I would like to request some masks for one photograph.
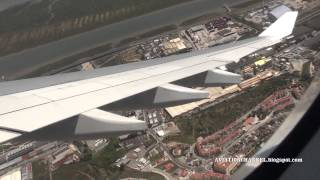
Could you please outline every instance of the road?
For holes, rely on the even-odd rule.
[[[158,142],[160,146],[168,156],[169,159],[176,165],[180,168],[184,169],[188,169],[191,170],[192,168],[185,164],[179,161],[175,158],[174,158],[170,152],[170,151],[164,143],[163,143],[152,129],[149,129],[147,132],[154,137],[154,139]]]
[[[149,168],[147,169],[146,169],[143,171],[156,173],[161,175],[167,180],[172,180],[176,178],[174,178],[168,173],[159,169],[155,168]]]
[[[13,166],[11,166],[5,169],[0,171],[0,175],[10,171],[16,168],[26,164],[29,163],[33,162],[39,159],[43,159],[57,151],[59,148],[60,150],[62,146],[66,145],[66,143],[58,143],[56,146],[50,149],[45,151],[40,154],[38,154],[26,160],[24,160],[18,163]],[[40,148],[35,148],[38,149]]]
[[[309,13],[306,15],[302,17],[300,17],[298,18],[296,23],[299,24],[301,24],[312,19],[317,16],[320,15],[320,9],[317,9],[315,10],[310,13]]]

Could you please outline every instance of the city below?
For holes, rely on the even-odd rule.
[[[107,52],[96,51],[91,55],[81,57],[81,63],[69,65],[41,73],[43,75],[81,71],[87,71],[108,66],[148,60],[163,57],[194,51],[200,51],[216,46],[256,36],[283,14],[288,11],[299,10],[299,16],[293,34],[287,37],[278,44],[260,50],[242,58],[239,62],[234,62],[220,67],[218,69],[240,74],[242,78],[241,82],[237,84],[214,87],[194,87],[199,90],[209,91],[209,98],[181,105],[154,109],[141,109],[133,111],[116,111],[112,112],[120,115],[145,121],[148,126],[147,130],[118,136],[89,140],[59,141],[29,141],[22,144],[10,143],[0,145],[0,180],[19,179],[25,180],[62,179],[187,179],[195,180],[210,179],[228,180],[244,164],[240,162],[217,162],[216,158],[249,158],[259,151],[282,124],[308,88],[314,77],[319,76],[320,66],[320,28],[319,24],[320,16],[320,1],[286,0],[273,0],[264,2],[263,7],[260,1],[254,1],[246,7],[239,5],[235,8],[224,5],[225,13],[203,16],[190,20],[180,27],[161,32],[153,32],[151,37],[146,36],[139,39],[128,39],[119,44],[118,50],[110,53],[110,48]],[[7,80],[3,75],[2,80]]]

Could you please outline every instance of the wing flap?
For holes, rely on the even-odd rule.
[[[157,104],[172,104],[170,103],[177,104],[182,103],[191,102],[204,99],[209,98],[209,94],[207,91],[203,91],[195,89],[188,88],[171,84],[165,84],[156,89],[156,93],[154,99],[154,103]]]
[[[225,62],[208,60],[208,61],[200,63],[194,61],[192,66],[183,67],[178,70],[163,74],[150,76],[150,77],[132,81],[116,86],[109,87],[83,94],[47,103],[42,105],[29,107],[18,111],[7,112],[7,113],[0,116],[0,125],[9,128],[15,128],[22,131],[30,132],[56,122],[75,116],[79,114],[116,101],[151,89],[160,86],[158,85],[169,83],[187,76],[193,75],[207,70],[213,67],[217,67],[225,64]]]
[[[9,129],[16,129],[17,131],[30,132],[46,127],[51,124],[59,123],[66,119],[74,117],[91,110],[152,89],[168,83],[174,82],[184,78],[208,71],[232,61],[237,61],[242,57],[264,47],[267,47],[280,41],[280,38],[291,32],[296,18],[296,14],[283,15],[276,23],[258,37],[212,48],[202,51],[168,57],[160,63],[146,63],[147,65],[138,64],[136,68],[131,64],[120,66],[124,71],[113,74],[105,75],[109,69],[95,70],[100,76],[89,76],[93,78],[86,78],[88,75],[84,73],[84,77],[74,78],[82,80],[73,82],[61,81],[67,83],[59,84],[51,80],[46,87],[41,84],[49,77],[41,78],[37,78],[34,80],[41,83],[34,83],[39,85],[40,89],[28,87],[29,88],[21,88],[10,95],[8,88],[4,90],[3,94],[0,98],[2,101],[0,105],[0,127],[5,127]],[[276,35],[275,30],[280,27],[278,22],[282,22],[286,20],[290,21],[288,26],[284,30],[280,30],[280,35]],[[14,81],[9,87],[13,87],[21,81]],[[12,134],[6,134],[4,139],[10,138]],[[32,78],[24,83],[28,82],[32,83]],[[75,73],[78,77],[82,73]],[[63,73],[59,78],[63,78]]]
[[[209,97],[209,93],[205,91],[202,91],[171,84],[165,84],[150,90],[128,97],[107,105],[103,107],[103,109],[112,110],[131,110],[135,109],[156,108],[167,107],[169,106],[182,104],[186,103],[200,100],[205,99]]]
[[[117,134],[126,133],[145,130],[147,127],[145,122],[133,118],[129,118],[97,109],[95,109],[81,114],[80,113],[79,117],[75,131],[75,134],[81,136],[96,134]]]
[[[206,84],[208,86],[212,85],[216,86],[223,85],[237,84],[241,82],[241,75],[225,71],[217,69],[212,69],[214,70],[209,70],[205,79],[204,84]]]
[[[144,131],[147,127],[145,122],[133,118],[129,118],[97,109],[95,109],[82,113],[78,116],[73,117],[44,127],[30,132],[25,133],[21,136],[14,134],[10,133],[5,136],[1,137],[0,141],[6,141],[13,138],[17,142],[36,140],[42,141],[53,140],[81,139],[86,139],[99,138],[109,136],[121,135],[127,133],[139,131]],[[1,132],[0,130],[0,135],[2,135]]]

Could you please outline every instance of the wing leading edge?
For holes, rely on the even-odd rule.
[[[208,93],[180,86],[205,86],[238,83],[240,79],[239,75],[221,71],[214,68],[236,61],[241,58],[262,48],[276,44],[284,37],[291,34],[298,12],[287,12],[257,37],[223,45],[201,51],[182,54],[148,61],[98,69],[88,72],[79,72],[0,83],[0,143],[13,139],[28,137],[32,139],[51,138],[62,138],[93,137],[142,130],[146,128],[141,121],[130,119],[97,109],[101,107],[109,107],[118,109],[127,108],[135,108],[129,104],[139,107],[160,107],[208,98]],[[64,136],[59,136],[59,132],[63,132]],[[117,127],[112,129],[103,127]],[[137,104],[138,100],[144,99]]]

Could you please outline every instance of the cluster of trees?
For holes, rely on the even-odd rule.
[[[224,101],[210,108],[200,112],[195,113],[188,117],[181,117],[177,118],[177,124],[180,129],[182,133],[182,137],[189,140],[191,135],[194,140],[200,136],[205,136],[221,129],[243,115],[251,109],[253,108],[264,99],[273,93],[273,92],[286,86],[291,82],[285,74],[281,76],[267,81],[262,82],[262,84],[258,86],[248,90],[242,94],[235,97],[227,101]]]

